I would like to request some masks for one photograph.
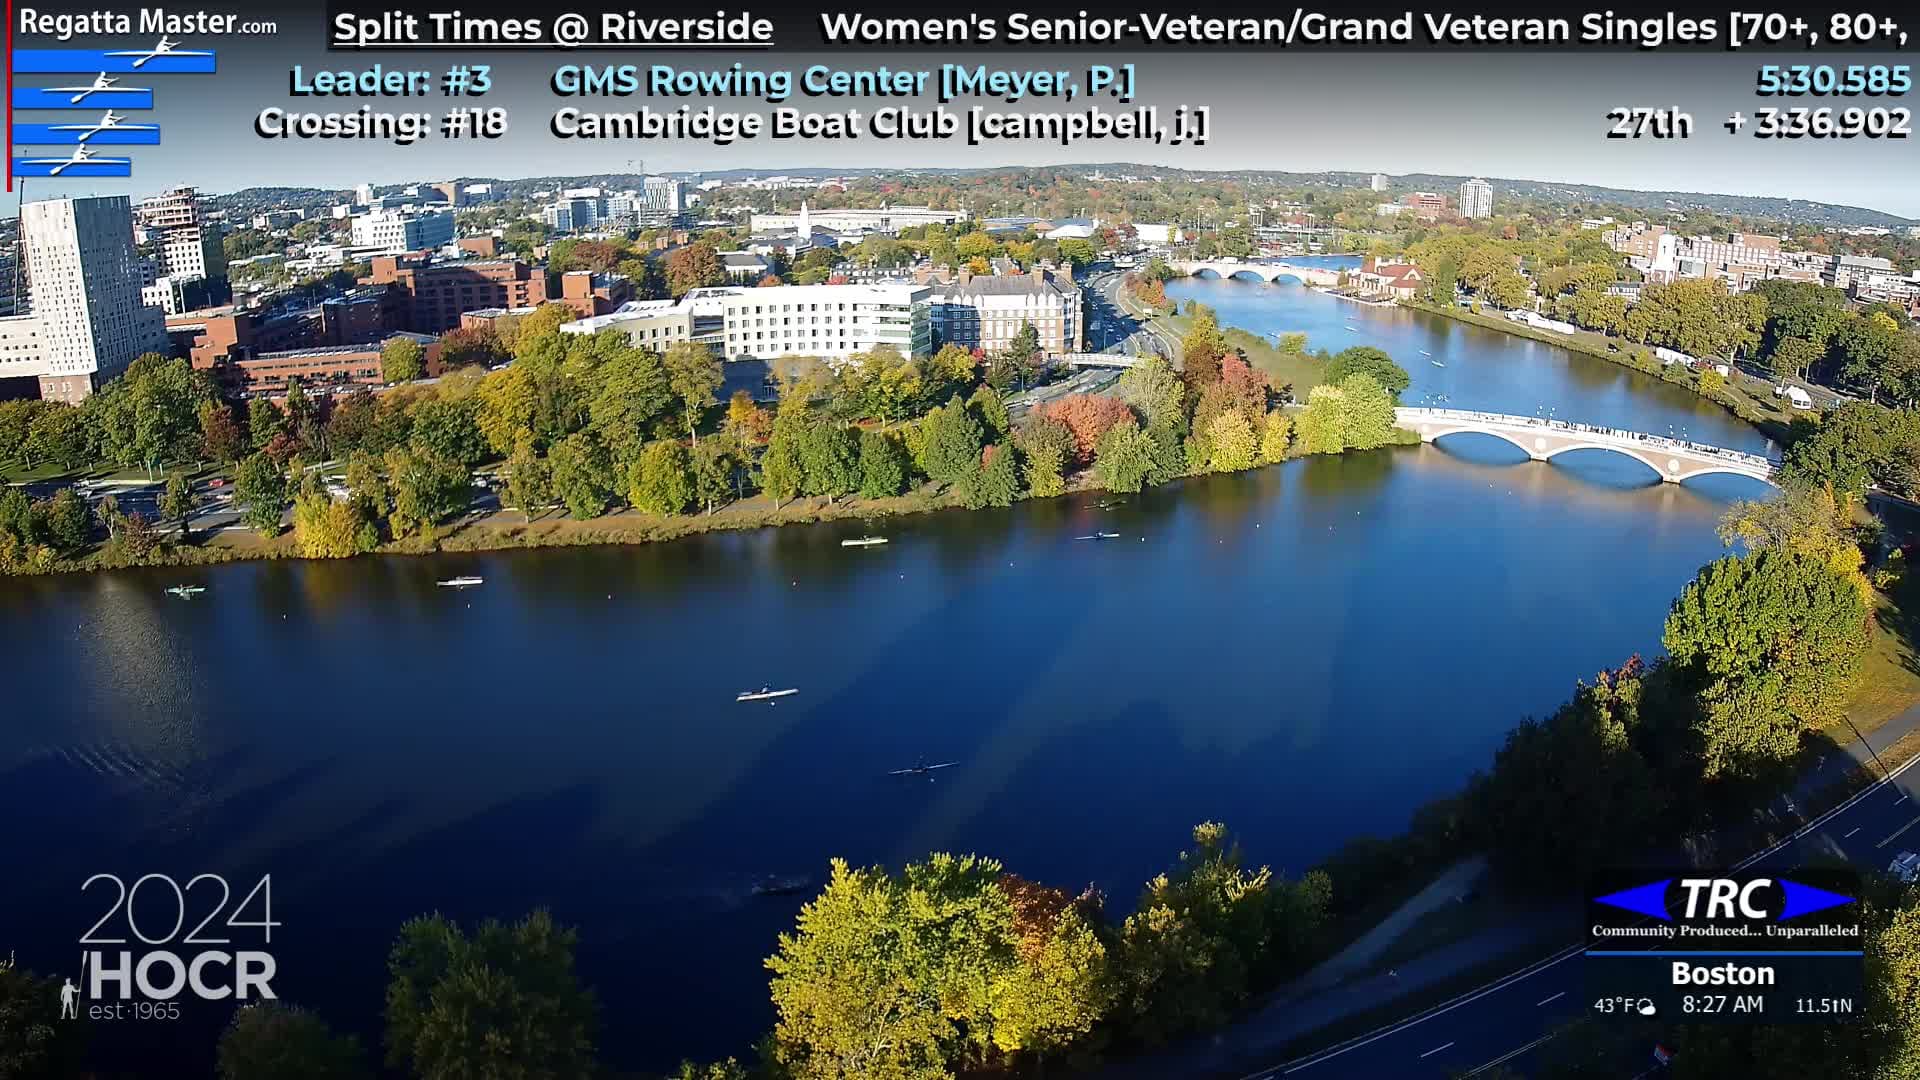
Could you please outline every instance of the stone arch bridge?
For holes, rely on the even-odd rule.
[[[1267,282],[1275,282],[1284,277],[1294,277],[1309,285],[1334,286],[1339,284],[1341,272],[1319,267],[1302,266],[1283,262],[1256,262],[1226,259],[1174,261],[1169,264],[1172,268],[1190,276],[1197,276],[1202,273],[1211,273],[1222,278],[1251,275]]]
[[[1772,476],[1779,463],[1767,457],[1655,435],[1542,418],[1462,410],[1415,407],[1396,408],[1398,426],[1418,433],[1423,441],[1432,442],[1452,434],[1470,432],[1490,435],[1512,444],[1536,460],[1545,461],[1568,451],[1599,448],[1631,457],[1650,467],[1665,482],[1677,483],[1708,474],[1735,474],[1777,486]]]

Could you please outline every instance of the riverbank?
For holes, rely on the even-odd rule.
[[[1737,370],[1716,389],[1702,389],[1700,374],[1682,365],[1662,365],[1647,347],[1584,329],[1569,335],[1539,329],[1498,316],[1414,300],[1400,300],[1400,306],[1514,336],[1549,344],[1660,378],[1669,383],[1686,388],[1757,427],[1777,442],[1785,440],[1793,420],[1806,413],[1796,413],[1774,402],[1769,384]]]

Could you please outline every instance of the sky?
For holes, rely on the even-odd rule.
[[[237,39],[195,38],[182,46],[217,50],[219,74],[143,76],[128,85],[154,85],[162,145],[128,150],[135,162],[133,180],[32,181],[28,195],[149,193],[181,183],[218,193],[261,184],[340,188],[467,176],[518,177],[646,170],[1026,165],[1123,161],[1199,169],[1337,170],[1463,174],[1620,187],[1798,198],[1862,206],[1920,219],[1920,140],[1786,140],[1727,134],[1721,120],[1769,104],[1752,92],[1759,63],[1783,58],[1751,53],[1440,53],[1176,52],[843,52],[836,54],[684,52],[348,52],[327,50],[319,5],[277,10],[278,34]],[[719,147],[703,141],[561,140],[547,132],[548,118],[563,105],[610,111],[675,107],[687,99],[559,97],[548,86],[554,67],[563,63],[664,63],[718,69],[736,61],[797,71],[813,63],[930,69],[947,62],[1050,69],[1133,62],[1143,103],[1211,105],[1216,136],[1207,146],[1171,148],[1128,142],[1012,142],[974,148],[959,142],[757,139]],[[509,109],[511,130],[502,140],[426,140],[410,146],[363,140],[266,140],[252,132],[255,113],[270,106],[307,111],[351,111],[367,99],[294,97],[289,92],[290,68],[346,70],[374,65],[438,72],[452,63],[493,63],[494,91],[462,103]],[[1695,116],[1689,140],[1608,140],[1605,113],[1613,105],[1678,106]],[[456,101],[438,95],[374,100],[378,108],[440,112]],[[889,103],[796,97],[789,105],[820,111]],[[772,108],[752,99],[712,99],[719,108]],[[60,76],[22,76],[17,86],[56,85]],[[69,46],[117,48],[115,39],[86,38]],[[16,47],[50,47],[58,43],[22,37]],[[1823,58],[1858,63],[1876,58],[1855,55]],[[1818,62],[1823,57],[1801,53],[1791,62]],[[907,103],[931,109],[931,97]]]

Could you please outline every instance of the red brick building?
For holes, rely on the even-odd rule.
[[[603,273],[598,274],[587,271],[571,271],[561,275],[561,292],[560,301],[584,319],[610,313],[634,297],[630,281],[624,275]]]
[[[440,261],[413,255],[381,255],[372,259],[372,272],[365,284],[384,285],[404,295],[404,327],[412,332],[437,334],[458,327],[462,312],[487,308],[514,308],[536,306],[548,299],[545,271],[516,260],[474,260]]]
[[[285,394],[289,379],[298,378],[304,390],[313,393],[382,385],[381,354],[384,342],[379,342],[260,353],[246,359],[228,362],[219,372],[232,388],[244,394]],[[411,337],[424,345],[426,377],[437,377],[443,370],[439,362],[441,347],[438,339],[427,335],[397,334],[392,337]]]

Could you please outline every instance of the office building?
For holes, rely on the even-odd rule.
[[[0,320],[0,378],[37,377],[42,398],[78,403],[145,352],[165,352],[167,343],[162,312],[141,302],[142,267],[133,243],[130,201],[124,196],[55,199],[23,204],[20,213],[22,242],[30,288],[30,313]]]
[[[1400,203],[1411,210],[1418,218],[1429,219],[1440,216],[1448,209],[1448,203],[1445,196],[1431,192],[1414,192],[1402,197]]]
[[[1492,212],[1493,198],[1491,185],[1482,178],[1474,178],[1460,184],[1458,191],[1460,217],[1470,219],[1491,217]]]
[[[397,254],[434,249],[454,241],[455,219],[453,214],[442,212],[409,212],[398,210],[384,210],[356,216],[351,220],[352,242],[355,246],[376,249],[382,252]]]
[[[607,217],[607,200],[597,195],[577,195],[562,198],[542,209],[543,220],[547,226],[557,232],[575,232],[596,227]]]
[[[371,273],[365,284],[387,287],[404,295],[404,329],[420,333],[438,334],[459,326],[463,312],[489,308],[535,307],[548,300],[546,273],[516,260],[441,260],[419,256],[384,255],[373,258]]]
[[[1081,290],[1067,277],[1039,268],[1025,274],[975,275],[963,270],[948,279],[928,270],[915,277],[932,287],[930,299],[933,328],[938,342],[993,352],[1004,350],[1028,323],[1032,325],[1039,336],[1041,352],[1050,355],[1079,352],[1083,344]]]
[[[1370,189],[1375,192],[1386,191],[1389,181],[1387,175],[1380,173],[1373,173],[1370,179]]]

